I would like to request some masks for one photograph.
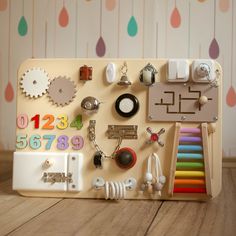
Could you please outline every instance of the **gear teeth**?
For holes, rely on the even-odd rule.
[[[60,77],[55,77],[51,82],[49,86],[48,93],[49,101],[50,101],[55,105],[60,106],[64,106],[68,105],[72,102],[76,95],[75,95],[77,91],[76,90],[76,86],[74,82],[65,76],[58,76]],[[64,94],[62,93],[63,89],[67,89],[66,94]]]
[[[21,88],[23,93],[25,93],[26,96],[32,98],[38,98],[42,96],[46,93],[50,83],[48,73],[43,69],[38,67],[34,67],[30,69],[29,69],[25,72],[23,74],[19,82]]]

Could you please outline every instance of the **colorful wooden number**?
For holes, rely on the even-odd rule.
[[[27,139],[27,134],[18,134],[16,140],[16,148],[18,149],[22,149],[26,148],[28,144]]]
[[[64,114],[59,114],[61,115],[58,115],[57,119],[61,121],[56,125],[57,128],[63,130],[67,128],[68,126],[68,116]]]
[[[41,115],[37,114],[35,116],[31,118],[31,121],[34,121],[34,128],[37,129],[39,128],[39,124],[40,116]]]
[[[37,134],[33,134],[35,135],[31,135],[29,139],[29,147],[35,150],[40,148],[41,146],[41,136]],[[69,145],[69,137],[65,135],[62,135],[57,138],[57,149],[61,150],[65,150],[68,149]],[[80,136],[76,135],[71,138],[72,148],[74,150],[79,150],[83,148],[84,144],[84,140],[82,136]],[[16,140],[16,148],[19,149],[23,149],[27,147],[28,143],[27,138],[27,134],[18,134]],[[47,134],[42,137],[42,138],[47,141],[46,145],[45,146],[45,150],[50,150],[53,142],[56,138],[56,135],[49,135]]]
[[[73,136],[71,140],[71,142],[73,145],[72,149],[77,150],[78,150],[82,149],[84,144],[84,140],[83,137],[79,136]]]
[[[69,140],[68,136],[64,135],[62,135],[58,137],[57,142],[58,140],[57,147],[59,150],[64,150],[68,148],[69,146],[68,140]]]
[[[44,139],[48,140],[46,145],[45,148],[46,150],[50,150],[51,146],[53,142],[56,137],[55,135],[44,135],[43,138]]]
[[[20,129],[23,129],[27,127],[29,122],[28,116],[25,114],[21,114],[19,115],[18,115],[16,123],[17,123],[17,127]]]
[[[41,147],[41,143],[40,138],[41,140],[41,136],[36,134],[37,135],[32,135],[29,140],[29,144],[32,149],[39,149]]]
[[[50,129],[48,130],[54,129],[54,125],[51,124],[53,123],[55,119],[53,115],[49,114],[45,115],[43,118],[43,120],[47,120],[47,121],[42,127],[42,129]]]
[[[83,126],[82,119],[82,115],[78,114],[80,115],[77,115],[75,119],[71,122],[70,127],[75,128],[77,128],[79,131]]]

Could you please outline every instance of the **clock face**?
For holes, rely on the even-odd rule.
[[[115,104],[115,108],[118,114],[123,117],[130,117],[136,114],[139,109],[139,102],[138,100],[134,95],[130,94],[122,94],[122,95],[118,97]]]

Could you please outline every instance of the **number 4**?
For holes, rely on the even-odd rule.
[[[75,119],[71,122],[70,127],[75,128],[77,128],[79,131],[83,126],[82,119],[82,115],[78,114],[80,115],[77,115]]]

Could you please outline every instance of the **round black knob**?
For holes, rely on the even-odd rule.
[[[130,117],[134,115],[138,112],[139,108],[139,102],[137,98],[134,95],[126,93],[127,94],[123,94],[118,97],[115,103],[115,108],[118,114],[123,117]]]
[[[136,153],[130,148],[126,147],[117,151],[115,158],[116,163],[119,167],[123,169],[127,169],[131,168],[135,165],[137,157],[136,158]]]

